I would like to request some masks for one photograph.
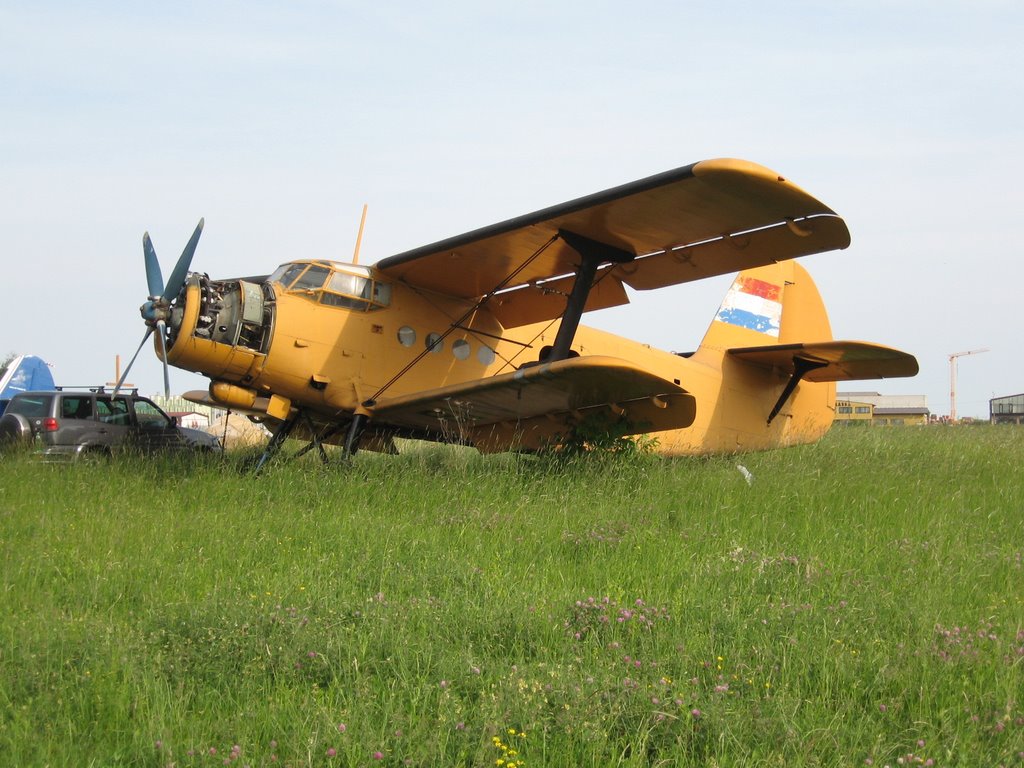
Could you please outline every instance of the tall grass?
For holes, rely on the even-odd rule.
[[[591,457],[561,463],[433,446],[393,458],[360,453],[349,467],[305,461],[275,466],[254,481],[233,460],[129,459],[98,465],[51,467],[15,455],[0,463],[0,608],[0,765],[557,765],[993,765],[1017,762],[1024,749],[1024,477],[1024,431],[1015,428],[837,430],[816,446],[741,456],[679,460]]]

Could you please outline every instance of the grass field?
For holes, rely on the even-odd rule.
[[[430,446],[392,459],[360,453],[352,465],[323,468],[313,461],[274,466],[257,481],[239,471],[231,456],[208,464],[135,458],[98,465],[51,467],[15,455],[0,462],[0,708],[0,766],[293,766],[864,765],[996,766],[1024,763],[1024,429],[980,427],[836,430],[818,445],[737,457],[677,460],[589,457],[564,463]]]

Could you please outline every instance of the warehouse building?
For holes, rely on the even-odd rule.
[[[930,414],[925,395],[883,395],[877,392],[837,392],[835,423],[842,426],[901,426],[924,425],[928,423]]]
[[[994,424],[1024,424],[1024,393],[990,399],[990,422]]]

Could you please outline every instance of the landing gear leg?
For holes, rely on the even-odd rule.
[[[288,437],[298,422],[299,418],[299,412],[285,421],[269,441],[264,452],[257,462],[254,468],[253,473],[258,475],[266,463],[277,454],[284,442]]]
[[[358,449],[359,438],[364,430],[369,419],[369,413],[360,409],[354,413],[345,442],[343,450],[343,458],[347,460],[353,456]]]
[[[318,449],[321,459],[325,464],[329,462],[329,458],[323,446],[323,442],[327,440],[339,431],[342,425],[338,424],[331,425],[322,432],[318,434],[311,419],[304,414],[305,421],[310,433],[313,437],[309,443],[295,454],[295,458],[300,457],[314,448]]]

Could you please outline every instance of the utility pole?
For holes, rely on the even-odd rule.
[[[107,386],[116,387],[121,378],[121,359],[119,354],[115,356],[115,374],[114,381],[105,382]],[[131,389],[135,387],[135,384],[126,383],[122,383],[121,388]]]
[[[956,400],[957,362],[959,357],[982,353],[990,351],[986,348],[972,350],[949,354],[950,368],[950,420],[953,424],[957,421]]]

